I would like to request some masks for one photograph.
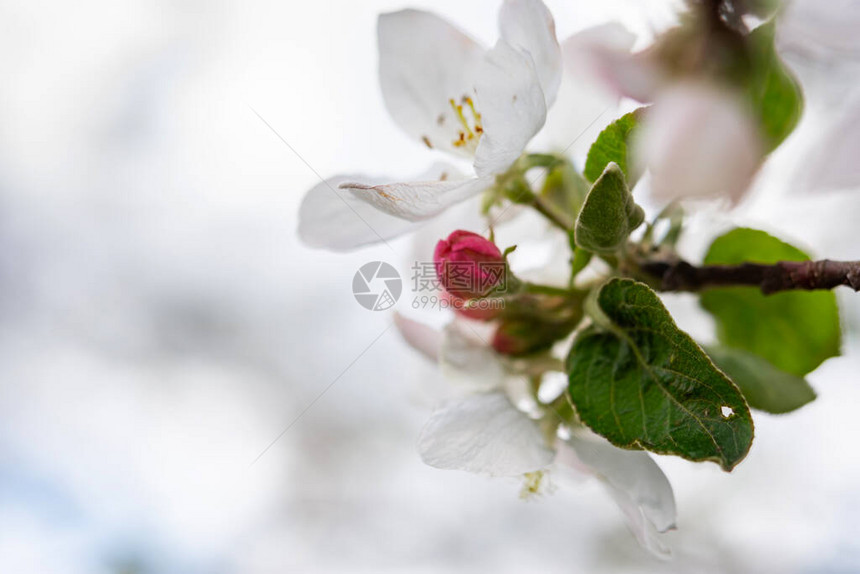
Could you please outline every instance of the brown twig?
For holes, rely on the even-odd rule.
[[[765,295],[790,290],[828,290],[842,285],[850,287],[855,291],[860,291],[860,261],[842,261],[820,260],[799,262],[783,261],[772,264],[745,263],[737,265],[713,265],[695,266],[685,261],[670,262],[660,261],[651,261],[640,264],[639,269],[660,281],[659,288],[664,291],[698,291],[716,287],[749,286],[759,287]]]

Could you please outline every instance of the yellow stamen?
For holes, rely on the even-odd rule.
[[[469,96],[464,96],[463,100],[469,107],[471,111],[472,116],[473,116],[476,127],[480,128],[481,120],[482,119],[481,114],[476,111],[473,100]]]
[[[463,113],[463,109],[462,105],[456,104],[455,100],[452,97],[449,102],[456,115],[457,118],[467,134],[474,135],[468,121]]]
[[[471,117],[471,121],[464,113],[463,104],[457,104],[453,98],[449,99],[449,103],[460,125],[463,129],[458,131],[458,138],[452,142],[455,147],[467,147],[474,148],[476,141],[483,132],[481,121],[481,116],[476,109],[473,100],[468,96],[462,96],[462,102],[469,107]]]
[[[536,471],[534,472],[530,472],[524,473],[524,483],[520,493],[520,498],[524,499],[528,499],[538,495],[541,493],[541,488],[545,474],[541,471]]]

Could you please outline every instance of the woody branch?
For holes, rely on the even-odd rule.
[[[771,264],[746,263],[735,265],[710,265],[696,266],[684,261],[651,261],[640,264],[639,269],[646,274],[658,280],[660,289],[664,291],[687,291],[694,292],[716,287],[745,286],[758,287],[765,295],[790,290],[828,290],[842,285],[850,287],[855,291],[860,291],[860,261],[834,261],[825,259],[816,261],[783,261]]]

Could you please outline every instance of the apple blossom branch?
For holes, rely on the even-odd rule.
[[[663,291],[681,291],[694,292],[717,287],[746,286],[759,287],[763,294],[769,294],[790,290],[828,290],[842,285],[850,287],[855,291],[860,291],[860,261],[834,261],[825,259],[816,261],[782,261],[772,264],[744,263],[736,265],[710,265],[696,266],[682,260],[674,262],[660,261],[650,261],[639,264],[639,270],[659,281],[657,287]]]

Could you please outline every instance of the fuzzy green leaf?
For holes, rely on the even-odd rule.
[[[627,186],[623,172],[617,164],[611,162],[589,191],[588,195],[576,221],[574,235],[576,245],[591,252],[606,254],[613,253],[623,246],[631,232],[637,228],[644,220],[644,212],[635,202]]]
[[[841,337],[837,304],[835,294],[829,291],[800,292],[788,291],[765,296],[755,287],[734,287],[708,290],[700,295],[701,305],[715,317],[719,342],[729,347],[745,350],[763,357],[776,367],[791,374],[802,376],[817,368],[825,359],[839,354]],[[780,261],[804,261],[810,259],[804,252],[762,231],[745,228],[737,228],[716,239],[711,246],[705,258],[705,264],[739,264],[745,262],[770,264]]]
[[[584,170],[585,177],[590,181],[594,182],[601,176],[610,162],[618,164],[633,188],[640,174],[632,174],[628,162],[628,145],[644,112],[645,108],[640,108],[623,116],[609,125],[602,131],[589,149]]]
[[[806,380],[801,377],[779,370],[766,360],[756,355],[740,350],[717,346],[707,348],[707,352],[713,361],[740,389],[750,407],[774,414],[786,413],[797,409],[817,398],[816,394]]]
[[[567,360],[570,397],[582,422],[617,446],[625,448],[643,448],[660,454],[672,454],[696,461],[713,460],[728,472],[746,456],[753,438],[753,424],[748,406],[737,387],[715,366],[701,348],[685,333],[678,328],[656,294],[646,285],[632,280],[615,278],[604,285],[595,299],[600,315],[595,322],[596,326],[578,336]]]

